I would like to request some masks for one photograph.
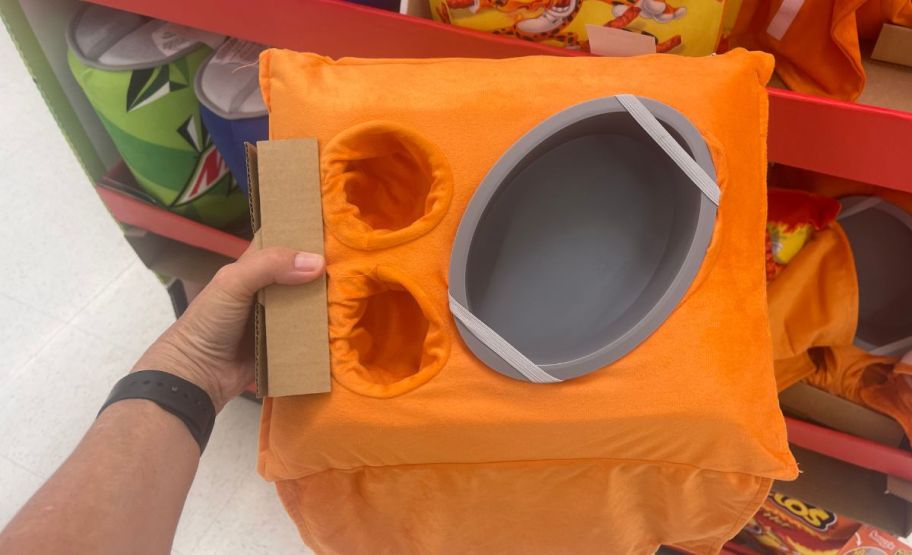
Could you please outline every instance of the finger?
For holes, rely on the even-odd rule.
[[[222,268],[216,275],[211,285],[236,299],[248,301],[261,289],[273,284],[294,285],[306,283],[315,280],[323,274],[325,265],[323,257],[317,254],[301,252],[282,247],[272,247],[254,251],[249,250],[237,261]]]

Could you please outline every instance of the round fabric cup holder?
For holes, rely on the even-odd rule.
[[[448,162],[440,149],[414,131],[396,123],[376,121],[358,125],[340,133],[327,144],[322,153],[324,218],[328,229],[343,243],[353,248],[371,250],[387,248],[410,241],[427,233],[439,223],[449,207],[453,192],[453,178]]]
[[[691,286],[706,257],[715,226],[720,191],[710,150],[700,133],[681,113],[657,101],[624,95],[585,102],[553,115],[525,135],[504,154],[478,187],[460,223],[452,253],[449,276],[450,308],[466,346],[487,366],[517,380],[545,383],[564,381],[601,369],[635,349],[667,319]]]
[[[336,380],[351,391],[370,397],[389,398],[414,390],[433,378],[441,369],[449,356],[450,341],[443,332],[441,317],[433,308],[427,296],[414,281],[412,277],[397,269],[385,266],[331,271],[329,280],[330,298],[330,345],[333,361],[332,373]]]

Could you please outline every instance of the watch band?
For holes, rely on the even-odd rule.
[[[156,370],[143,370],[129,374],[117,382],[98,413],[99,416],[107,407],[119,401],[129,399],[145,399],[153,401],[165,410],[181,419],[199,445],[201,454],[206,447],[215,422],[215,408],[208,394],[198,386],[173,374]]]

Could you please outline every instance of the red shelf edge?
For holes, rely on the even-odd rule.
[[[808,422],[786,417],[789,442],[812,451],[861,467],[912,481],[912,453],[848,434],[819,426]]]
[[[370,57],[486,57],[499,58],[530,55],[586,55],[581,53],[385,11],[336,0],[271,0],[267,5],[246,0],[198,0],[193,2],[130,0],[91,0],[97,3],[218,33],[290,49],[316,52],[333,57],[353,56]],[[912,151],[912,114],[899,111],[840,101],[778,89],[770,89],[770,123],[768,141],[768,157],[771,161],[836,176],[905,191],[912,191],[912,180],[906,161],[908,152]]]
[[[209,226],[202,224],[160,208],[156,207],[123,193],[97,185],[96,191],[117,221],[196,247],[220,254],[232,258],[237,258],[245,251],[249,244],[247,240]]]
[[[912,177],[907,154],[912,148],[912,113],[830,99],[779,89],[768,89],[770,100],[768,155],[770,161],[848,179],[912,193]]]

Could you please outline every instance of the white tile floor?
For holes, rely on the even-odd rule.
[[[5,220],[0,228],[0,388],[0,436],[0,527],[4,526],[36,488],[47,479],[80,438],[109,389],[151,341],[174,319],[169,300],[162,285],[138,260],[101,203],[61,135],[3,28],[0,34],[0,157],[0,182]],[[308,553],[270,486],[255,473],[258,404],[239,398],[222,412],[187,502],[173,549],[183,555],[214,553]]]

